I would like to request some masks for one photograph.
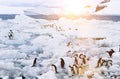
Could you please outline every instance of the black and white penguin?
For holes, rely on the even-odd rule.
[[[68,69],[68,76],[70,77],[74,75],[75,73],[74,68],[71,66],[69,66]]]
[[[33,63],[32,67],[36,66],[37,58],[35,58]]]
[[[99,58],[97,64],[96,68],[97,67],[98,67],[102,66],[103,62],[102,58]]]
[[[58,73],[56,65],[52,64],[51,66],[52,66],[56,74],[57,73]]]
[[[106,52],[108,53],[111,58],[112,56],[112,54],[116,52],[112,49],[109,51]]]
[[[21,75],[22,79],[26,79],[25,76],[22,75],[22,77]]]
[[[107,67],[108,69],[111,65],[112,67],[112,60],[107,60]]]
[[[74,64],[73,67],[75,74],[75,75],[79,75],[77,74],[79,73],[78,66]]]
[[[79,58],[75,57],[74,62],[75,65],[78,65],[78,59]]]
[[[85,55],[81,54],[79,56],[80,59],[84,58],[84,56]]]
[[[64,59],[62,58],[60,58],[61,62],[60,61],[61,67],[62,68],[64,68],[65,64]]]

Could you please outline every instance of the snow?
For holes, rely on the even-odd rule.
[[[41,19],[33,19],[24,15],[17,15],[17,17],[16,18],[12,20],[0,21],[0,74],[0,78],[7,79],[14,77],[16,79],[22,79],[21,75],[22,76],[26,77],[28,79],[47,79],[45,78],[52,79],[78,79],[76,78],[84,79],[88,79],[88,76],[93,78],[90,79],[106,79],[110,78],[115,75],[119,77],[120,73],[119,75],[120,69],[119,71],[120,65],[119,59],[120,53],[119,49],[120,41],[119,43],[120,37],[119,38],[120,31],[120,27],[119,29],[120,22],[116,22],[101,20],[103,21],[95,20],[89,20],[83,19],[81,18],[76,20],[72,20],[64,18],[57,20],[50,21]],[[83,69],[79,69],[79,74],[80,75],[75,74],[74,76],[70,77],[70,71],[69,66],[71,66],[76,63],[74,62],[75,52],[74,54],[72,53],[76,51],[79,56],[81,54],[86,55],[86,59],[85,57],[87,63],[83,65]],[[112,66],[108,67],[109,66],[104,66],[96,68],[97,64],[97,62],[100,57],[107,61],[108,60],[112,60]],[[10,40],[8,37],[9,30],[12,30],[14,34],[13,40]],[[105,52],[111,50],[109,49],[113,49],[116,51],[114,52],[112,58],[109,57],[108,53]],[[63,70],[61,67],[60,62],[60,58],[63,58],[65,63],[65,67]],[[56,65],[58,73],[55,73],[54,69],[50,68],[52,64]],[[102,40],[96,40],[92,38],[106,38]],[[33,66],[33,62],[35,62],[34,58],[38,58],[37,59],[35,66]],[[81,63],[82,59],[78,58],[79,62],[80,63]],[[110,74],[107,73],[110,72]]]

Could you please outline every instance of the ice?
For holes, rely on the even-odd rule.
[[[120,53],[119,51],[119,47],[120,41],[119,43],[120,36],[119,38],[120,31],[119,27],[120,23],[118,22],[107,21],[91,20],[82,19],[82,18],[77,20],[73,20],[62,18],[58,20],[51,21],[39,19],[38,20],[34,19],[31,18],[24,15],[18,15],[14,20],[0,21],[0,26],[1,24],[0,31],[0,78],[7,79],[9,78],[22,79],[21,75],[22,76],[26,77],[28,79],[36,79],[34,78],[43,79],[74,79],[79,78],[88,79],[87,77],[92,75],[94,72],[94,74],[91,79],[97,79],[95,78],[101,79],[108,78],[114,75],[115,74],[118,78],[119,76],[119,69],[120,65],[119,58]],[[76,51],[78,55],[83,54],[88,58],[87,63],[83,66],[85,66],[85,73],[81,76],[75,75],[71,77],[68,76],[69,66],[75,65],[73,52]],[[98,60],[101,57],[106,60],[112,60],[112,66],[108,67],[105,66],[96,68]],[[8,34],[10,30],[11,29],[12,29],[14,33],[13,41],[8,38]],[[60,58],[63,58],[65,62],[65,68],[61,69]],[[115,54],[114,52],[111,58],[110,58],[107,52],[105,52],[110,50],[111,49],[115,50]],[[51,67],[52,64],[56,65],[58,72],[59,73],[55,73],[55,72]],[[102,40],[97,40],[92,38],[105,38]],[[34,67],[33,64],[35,58],[37,58],[35,65]],[[110,72],[110,74],[107,73]]]

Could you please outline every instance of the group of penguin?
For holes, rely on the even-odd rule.
[[[83,54],[76,52],[78,51],[73,51],[74,52],[70,55],[72,56],[68,55],[68,53],[69,52],[70,52],[72,51],[69,51],[67,52],[66,51],[66,55],[71,58],[73,59],[74,63],[73,64],[68,66],[66,69],[65,64],[64,58],[60,58],[60,65],[61,69],[65,69],[69,72],[67,72],[69,77],[76,76],[74,75],[83,76],[85,71],[87,70],[88,66],[87,62],[91,59],[90,58]],[[102,66],[106,66],[108,69],[112,64],[112,60],[108,59],[103,59],[102,57],[98,59],[96,67],[97,68]],[[56,65],[55,64],[51,64],[51,66],[53,70],[56,74],[58,73],[58,69]],[[105,51],[108,53],[109,57],[112,57],[112,55],[115,51],[112,49],[109,51]],[[33,67],[35,67],[37,62],[37,58],[35,58],[33,62],[32,68]],[[92,78],[94,74],[94,73],[87,75],[88,77]]]
[[[86,64],[89,59],[90,58],[85,57],[87,56],[83,54],[80,54],[78,57],[78,55],[75,51],[73,55],[74,56],[72,56],[74,60],[74,63],[73,64],[68,66],[68,68],[65,68],[65,62],[63,58],[60,58],[61,62],[60,60],[60,65],[62,69],[65,69],[69,72],[67,72],[69,77],[71,77],[75,75],[83,76],[85,71],[87,67],[87,64]],[[55,73],[58,73],[57,66],[54,64],[50,65],[52,66]]]
[[[74,51],[71,55],[73,56],[69,56],[73,59],[74,59],[74,63],[73,64],[68,66],[68,68],[65,68],[65,63],[64,58],[60,58],[60,65],[62,69],[67,69],[68,73],[67,71],[69,77],[75,76],[75,75],[79,76],[83,76],[88,67],[88,66],[87,62],[91,59],[85,56],[87,55],[81,54],[80,54],[76,51]],[[112,60],[108,60],[104,59],[102,57],[98,59],[96,68],[103,66],[107,66],[109,68],[112,64]],[[57,74],[58,72],[57,66],[55,64],[51,64],[51,68],[52,67],[54,72]],[[35,58],[31,67],[36,67],[37,63],[37,58]],[[106,52],[108,53],[111,58],[112,56],[112,55],[115,51],[112,49],[109,51]],[[94,73],[89,74],[87,76],[88,78],[92,78],[94,75]],[[22,79],[26,79],[25,76],[22,75]]]
[[[88,67],[88,66],[87,62],[91,59],[88,57],[85,56],[87,55],[77,53],[77,51],[75,51],[73,52],[71,57],[74,58],[74,62],[71,66],[70,64],[68,68],[67,67],[68,72],[68,76],[71,77],[76,75],[79,76],[83,76]],[[107,67],[108,69],[111,65],[112,67],[112,60],[110,59],[103,59],[102,57],[98,59],[96,63],[97,63],[96,68],[103,66]],[[63,58],[60,58],[61,62],[60,60],[60,65],[62,69],[65,69],[65,62]],[[109,51],[105,51],[108,53],[109,57],[112,57],[112,55],[115,51],[112,49]],[[55,64],[50,65],[54,68],[55,73],[59,73],[58,72],[57,68]],[[88,78],[92,78],[94,75],[94,73],[90,74],[87,75]]]

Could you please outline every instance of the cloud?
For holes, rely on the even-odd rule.
[[[17,14],[15,13],[19,14],[23,13],[24,10],[33,8],[38,7],[42,7],[43,6],[50,7],[48,6],[53,4],[54,5],[57,3],[53,2],[57,0],[0,0],[0,4],[1,2],[0,7],[0,14],[7,14],[5,13],[12,14]]]
[[[0,0],[0,3],[3,3],[1,4],[0,5],[3,6],[11,6],[22,7],[20,6],[25,7],[36,7],[40,5],[41,5],[41,3],[45,0]]]

